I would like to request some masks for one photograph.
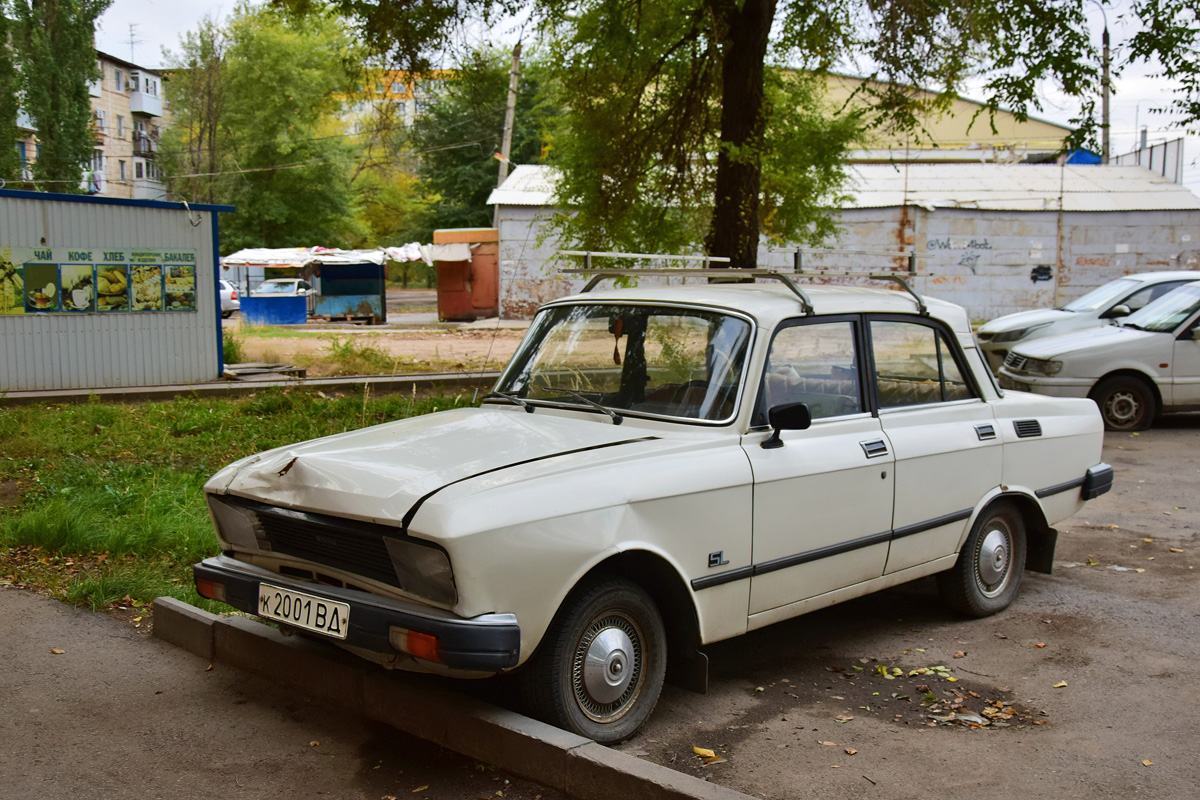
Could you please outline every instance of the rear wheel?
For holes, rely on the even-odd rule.
[[[1014,504],[1002,500],[988,508],[977,520],[953,569],[938,574],[938,586],[943,599],[955,610],[972,617],[984,617],[998,612],[1008,607],[1016,596],[1023,576],[1026,554],[1026,532],[1023,518]]]
[[[632,736],[652,712],[662,690],[666,661],[666,635],[661,615],[649,595],[630,580],[612,577],[585,584],[568,598],[524,673],[523,692],[535,715],[555,725],[603,743],[618,743]]]
[[[1089,395],[1099,407],[1106,429],[1112,431],[1136,431],[1148,429],[1157,412],[1157,404],[1154,392],[1143,380],[1128,376],[1118,376],[1101,381]]]

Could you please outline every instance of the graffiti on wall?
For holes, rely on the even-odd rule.
[[[957,266],[965,267],[971,270],[972,274],[977,274],[977,267],[983,252],[994,249],[988,238],[976,239],[976,238],[945,237],[927,239],[926,248],[931,252],[942,251],[958,251],[959,255],[957,262]]]

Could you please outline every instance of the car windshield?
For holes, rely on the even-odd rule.
[[[1140,281],[1128,279],[1118,279],[1097,288],[1063,307],[1063,310],[1078,313],[1094,311],[1105,307],[1128,294],[1140,285]]]
[[[263,294],[274,293],[293,293],[297,290],[295,282],[289,281],[278,282],[272,281],[266,281],[258,286],[256,291]]]
[[[1200,284],[1192,283],[1174,290],[1122,320],[1122,325],[1148,331],[1165,332],[1173,331],[1186,320],[1200,310]]]
[[[588,401],[625,413],[666,416],[711,421],[729,420],[734,414],[751,336],[751,325],[744,319],[709,310],[633,304],[582,304],[551,307],[539,313],[531,326],[530,333],[495,388],[521,400],[594,408]]]

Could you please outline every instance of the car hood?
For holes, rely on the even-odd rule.
[[[1048,359],[1088,351],[1107,350],[1132,346],[1163,334],[1110,325],[1101,327],[1090,328],[1070,333],[1034,340],[1014,348],[1013,352],[1023,356],[1039,359]]]
[[[606,417],[595,419],[556,415],[543,409],[534,414],[483,408],[472,408],[441,412],[279,448],[235,462],[211,478],[205,491],[230,494],[285,507],[390,524],[405,524],[421,500],[445,486],[514,466],[552,459],[577,459],[582,464],[593,462],[598,449],[620,447],[635,450],[651,447],[662,438],[656,431],[625,425],[611,425]],[[556,463],[556,469],[569,468],[569,464]]]
[[[979,333],[998,333],[1045,323],[1050,323],[1075,317],[1075,313],[1056,309],[1035,309],[1006,315],[987,322],[979,328]]]

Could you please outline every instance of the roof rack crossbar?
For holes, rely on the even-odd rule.
[[[746,278],[757,278],[777,280],[784,284],[799,300],[805,315],[810,315],[815,312],[811,301],[802,289],[792,280],[792,276],[786,273],[770,270],[754,269],[754,270],[719,268],[715,269],[691,268],[661,268],[639,269],[635,271],[624,269],[602,269],[585,267],[577,269],[561,269],[562,274],[589,274],[593,275],[582,291],[586,293],[602,280],[607,278],[628,277],[632,274],[655,277],[697,277],[713,279],[719,282],[740,282]]]

